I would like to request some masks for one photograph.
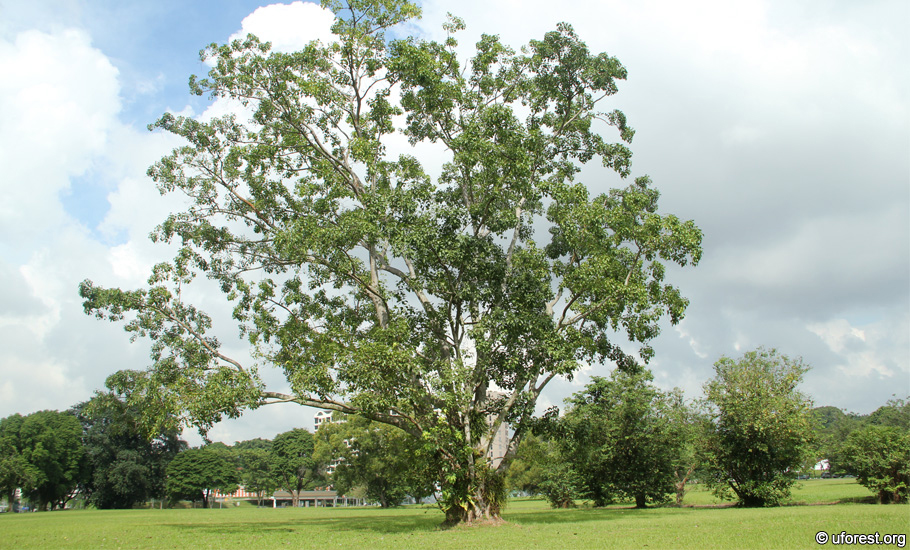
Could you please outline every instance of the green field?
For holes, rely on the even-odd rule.
[[[0,515],[0,548],[18,549],[33,548],[325,548],[367,549],[396,548],[699,548],[819,548],[814,539],[817,531],[854,533],[907,534],[910,529],[910,506],[896,505],[884,506],[855,502],[826,505],[806,505],[761,509],[710,507],[710,494],[694,490],[689,496],[695,507],[638,510],[619,506],[601,509],[583,507],[567,510],[551,510],[540,500],[513,500],[504,513],[505,524],[438,529],[443,516],[436,508],[426,506],[384,510],[376,508],[347,508],[257,509],[251,506],[223,509],[210,509],[98,511],[88,510]],[[871,493],[851,480],[806,481],[793,497],[795,501],[814,502],[850,501],[867,498]]]

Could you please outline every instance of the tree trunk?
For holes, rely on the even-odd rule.
[[[644,494],[636,494],[635,497],[636,508],[647,508],[646,497]]]
[[[483,463],[475,465],[474,476],[457,476],[444,489],[442,506],[446,517],[444,525],[452,526],[462,523],[489,522],[501,522],[501,509],[505,499],[505,493],[504,474]],[[463,472],[468,473],[468,469],[464,467]]]
[[[469,504],[465,507],[459,506],[452,506],[445,510],[446,516],[445,525],[452,526],[462,523],[491,522],[496,522],[501,521],[501,507],[493,502],[489,499],[483,498],[480,501],[475,498],[474,502]]]
[[[683,501],[686,491],[686,487],[689,477],[693,474],[696,464],[690,464],[685,475],[681,480],[677,469],[674,473],[677,480],[675,484],[676,492],[676,506],[682,506]]]
[[[740,495],[740,502],[742,506],[747,507],[763,507],[766,503],[764,498],[759,497],[749,494],[744,495]]]

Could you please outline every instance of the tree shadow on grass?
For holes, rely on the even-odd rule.
[[[312,530],[387,535],[413,534],[419,532],[433,532],[446,529],[442,523],[443,515],[436,510],[427,509],[424,514],[393,514],[375,513],[347,514],[343,516],[310,518],[305,517],[265,519],[203,523],[168,523],[169,527],[188,532],[203,534],[238,535],[263,535],[281,533],[305,533]],[[657,507],[644,509],[624,508],[597,508],[584,507],[573,509],[540,509],[504,511],[505,524],[528,525],[564,524],[636,519],[652,522],[669,514],[677,514],[686,509]]]
[[[825,506],[845,504],[866,504],[877,505],[878,503],[875,496],[864,496],[860,497],[848,497],[827,501],[793,501],[785,503],[781,506]]]
[[[590,508],[530,510],[504,514],[506,521],[517,524],[549,524],[595,522],[600,522],[623,519],[624,520],[632,518],[651,522],[666,515],[678,513],[681,508],[671,508],[657,507],[641,509],[608,507],[610,508]]]
[[[416,531],[434,531],[439,529],[442,516],[428,514],[424,516],[376,515],[347,515],[336,518],[283,518],[279,520],[218,522],[210,524],[190,523],[171,523],[167,526],[180,530],[197,533],[216,533],[224,535],[241,534],[247,535],[272,534],[277,532],[294,533],[304,533],[313,528],[342,532],[365,532],[390,535],[412,533]]]

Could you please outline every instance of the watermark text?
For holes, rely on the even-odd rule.
[[[833,545],[895,545],[899,548],[905,548],[907,534],[881,534],[878,532],[871,534],[854,534],[843,531],[839,533],[831,532],[819,531],[814,538],[819,545],[824,545],[829,543]]]

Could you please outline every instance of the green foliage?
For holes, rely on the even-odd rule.
[[[665,409],[668,421],[667,435],[672,443],[669,450],[670,462],[673,473],[676,498],[674,503],[678,506],[682,504],[691,479],[703,477],[706,460],[704,452],[706,436],[710,428],[709,420],[697,404],[686,402],[682,390],[677,387],[664,397]]]
[[[186,443],[179,439],[179,432],[173,428],[150,439],[145,434],[141,427],[141,411],[125,403],[123,399],[112,393],[99,393],[89,401],[73,407],[73,412],[82,424],[83,432],[82,439],[87,461],[87,471],[80,488],[91,504],[101,509],[118,508],[130,508],[151,498],[165,499],[165,474],[167,466],[177,453],[186,448]]]
[[[233,450],[238,452],[250,450],[260,450],[268,452],[272,450],[272,441],[267,439],[259,438],[236,442],[232,447]]]
[[[550,466],[547,471],[547,476],[540,486],[541,492],[552,508],[575,508],[575,499],[584,492],[584,482],[574,468],[566,461],[550,461]]]
[[[906,502],[910,496],[910,431],[892,426],[884,426],[872,424],[851,433],[844,446],[844,461],[847,469],[856,475],[858,482],[875,493],[879,503],[895,503]]]
[[[473,59],[462,62],[454,35],[464,24],[452,17],[444,43],[414,39],[390,40],[385,31],[420,15],[419,7],[401,0],[325,1],[336,15],[334,44],[312,43],[297,53],[276,53],[253,36],[224,45],[211,45],[201,55],[213,66],[206,79],[191,79],[191,91],[246,104],[251,120],[229,115],[204,121],[165,113],[152,127],[181,136],[186,142],[148,170],[162,192],[186,195],[189,207],[167,217],[152,238],[181,246],[175,260],[155,267],[145,290],[104,289],[87,280],[79,286],[86,314],[124,323],[131,336],[151,338],[153,364],[147,371],[117,373],[110,381],[147,407],[150,426],[177,421],[206,429],[219,420],[268,403],[292,402],[358,415],[396,426],[423,440],[445,462],[439,484],[468,521],[488,512],[486,490],[503,480],[508,459],[491,473],[481,464],[501,423],[508,421],[518,442],[545,386],[556,376],[571,376],[581,365],[608,361],[627,366],[635,361],[621,349],[622,339],[635,343],[647,361],[662,317],[681,320],[688,302],[665,279],[665,263],[696,264],[701,257],[701,233],[693,222],[658,213],[659,194],[645,175],[621,189],[595,195],[577,178],[585,165],[596,162],[626,178],[630,173],[632,131],[621,111],[599,111],[627,74],[617,58],[591,52],[569,25],[561,24],[517,53],[490,34],[480,38]],[[266,387],[257,368],[227,356],[210,332],[212,320],[206,313],[183,301],[181,290],[200,274],[218,283],[261,363],[284,370],[289,392]],[[388,154],[387,146],[403,133],[412,143],[435,142],[449,160],[435,182],[414,156]],[[611,143],[599,134],[613,126],[621,142]],[[504,399],[487,399],[493,385],[507,393]]]
[[[78,420],[70,413],[47,410],[36,412],[25,417],[15,414],[0,421],[0,486],[12,506],[14,492],[18,488],[42,509],[64,506],[82,479],[85,468],[85,456],[81,440],[82,431]]]
[[[866,416],[853,413],[848,413],[831,406],[817,408],[812,410],[812,422],[814,430],[814,460],[828,459],[829,468],[828,473],[839,476],[850,472],[845,451],[845,446],[849,436],[855,431],[871,426],[887,426],[896,428],[905,433],[910,431],[910,402],[906,399],[893,399]]]
[[[26,494],[36,489],[42,474],[40,470],[26,460],[23,452],[24,448],[21,436],[21,429],[25,418],[18,414],[15,414],[0,420],[0,490],[6,499],[11,509],[16,508],[15,494],[20,487]]]
[[[809,412],[810,400],[796,389],[809,367],[799,359],[792,359],[773,350],[761,349],[747,353],[737,361],[724,356],[715,363],[715,377],[704,385],[712,426],[706,440],[709,481],[720,496],[732,498],[731,491],[743,506],[776,505],[787,499],[799,469],[810,449],[811,428]]]
[[[209,498],[215,489],[226,495],[233,492],[237,489],[238,474],[236,467],[224,453],[203,447],[196,449],[190,449],[179,453],[167,466],[167,475],[166,488],[169,498],[174,501],[181,500],[201,501],[204,508],[208,508],[210,503]]]
[[[273,456],[268,449],[260,448],[239,448],[235,444],[234,449],[237,455],[241,470],[241,477],[240,482],[246,490],[257,495],[257,504],[261,505],[263,499],[269,496],[279,487],[279,483],[273,462]]]
[[[568,400],[569,409],[559,421],[558,432],[562,455],[581,481],[581,496],[592,500],[595,506],[603,506],[621,499],[634,499],[638,507],[644,507],[648,502],[663,503],[674,491],[674,460],[679,454],[680,441],[672,435],[667,397],[651,384],[652,375],[644,370],[628,372],[617,369],[613,371],[609,379],[596,377],[581,391]]]
[[[542,494],[541,487],[547,477],[547,460],[552,443],[549,439],[545,439],[541,436],[530,432],[525,434],[509,467],[506,479],[506,483],[510,493],[523,493],[530,496]]]
[[[828,460],[828,472],[832,474],[841,474],[846,473],[843,452],[843,446],[851,432],[862,426],[863,422],[861,418],[856,415],[849,415],[840,409],[830,406],[811,409],[811,422],[813,430],[812,447],[814,451],[804,470],[814,466],[820,460]]]
[[[273,441],[270,453],[273,473],[280,487],[292,494],[293,506],[297,507],[300,491],[313,488],[317,484],[325,481],[324,475],[314,457],[314,451],[315,443],[313,434],[304,429],[297,428],[277,435]]]
[[[432,494],[435,475],[432,457],[427,455],[422,440],[395,427],[354,416],[347,416],[330,423],[322,424],[316,434],[316,461],[324,464],[333,462],[337,465],[329,478],[335,490],[344,495],[359,487],[363,487],[365,496],[368,500],[379,503],[384,508],[400,505],[408,496],[419,500]]]
[[[883,406],[877,409],[864,420],[869,424],[879,426],[887,426],[894,427],[905,432],[910,432],[910,398],[906,399],[894,399],[890,400]]]

